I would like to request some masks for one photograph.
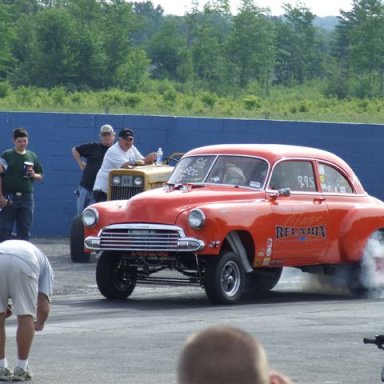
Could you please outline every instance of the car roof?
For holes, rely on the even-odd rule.
[[[215,155],[219,154],[228,155],[253,156],[263,158],[269,162],[272,165],[278,161],[284,159],[314,159],[333,164],[343,170],[358,193],[366,193],[358,178],[350,166],[340,157],[328,151],[316,148],[310,147],[279,144],[220,144],[201,147],[189,151],[183,156],[211,155]]]
[[[313,158],[337,164],[349,173],[350,167],[338,156],[330,152],[321,149],[309,147],[291,145],[275,144],[220,144],[201,147],[188,151],[185,155],[189,156],[207,154],[223,154],[255,156],[264,158],[273,163],[278,160],[284,158]]]

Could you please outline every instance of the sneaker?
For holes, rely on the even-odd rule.
[[[8,368],[4,367],[0,367],[0,381],[11,381],[12,377],[12,373]]]
[[[32,373],[28,368],[25,370],[19,367],[15,367],[12,379],[14,381],[27,381],[32,380],[33,375],[32,374]]]

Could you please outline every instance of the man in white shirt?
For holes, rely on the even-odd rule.
[[[98,202],[107,200],[108,180],[109,173],[112,169],[123,168],[129,168],[133,166],[137,160],[143,160],[144,164],[151,164],[156,161],[156,153],[154,152],[144,157],[133,144],[134,140],[134,133],[132,129],[124,128],[119,133],[119,138],[117,142],[109,148],[105,154],[100,170],[98,171],[93,189],[93,199]]]
[[[53,289],[53,283],[54,277],[52,268],[45,254],[30,242],[23,240],[6,240],[0,244],[0,381],[28,381],[32,379],[32,374],[28,366],[28,359],[35,331],[42,331],[50,311],[50,305]],[[5,352],[6,337],[5,330],[5,319],[12,315],[13,310],[17,317],[17,331],[16,335],[17,349],[17,362],[13,373],[9,370]],[[9,298],[13,301],[14,309],[9,303]]]

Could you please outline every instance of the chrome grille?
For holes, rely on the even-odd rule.
[[[114,225],[116,226],[104,227],[100,236],[100,249],[119,250],[144,251],[173,251],[178,249],[178,239],[184,235],[175,227],[157,226],[155,225],[143,227],[135,227],[131,225],[122,226]]]
[[[144,187],[137,187],[117,186],[111,186],[111,200],[122,200],[129,199],[133,196],[144,191]]]

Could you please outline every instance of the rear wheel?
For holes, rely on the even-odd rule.
[[[212,257],[212,259],[208,261],[204,276],[204,285],[206,293],[210,301],[214,304],[232,304],[238,301],[243,293],[245,273],[239,257],[233,252],[229,251],[218,257]]]
[[[347,280],[347,286],[352,293],[358,295],[368,295],[373,294],[384,289],[384,236],[383,232],[375,232],[369,239],[365,248],[363,256],[360,263],[351,266],[349,272]]]
[[[80,216],[75,216],[71,222],[70,239],[70,255],[72,262],[85,263],[89,262],[90,257],[89,253],[84,252],[84,227]]]
[[[130,296],[136,286],[137,274],[137,268],[125,265],[124,261],[119,253],[109,252],[103,252],[98,260],[96,270],[96,279],[97,285],[101,294],[108,299],[113,300],[118,300],[125,299]]]
[[[274,288],[278,282],[281,276],[282,268],[257,268],[251,273],[246,275],[247,281],[247,290],[251,293],[260,293],[267,292]]]

